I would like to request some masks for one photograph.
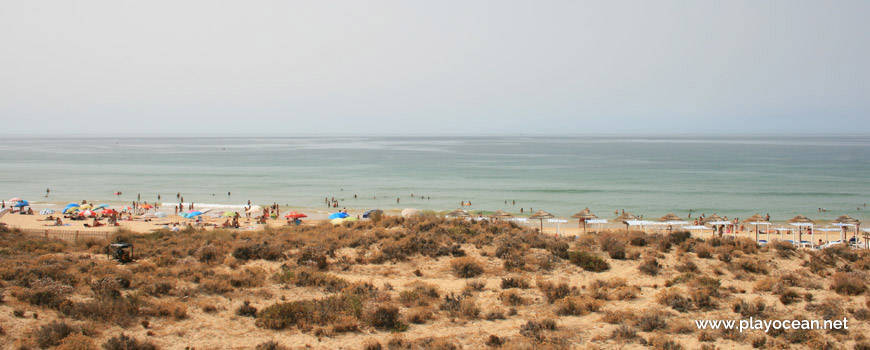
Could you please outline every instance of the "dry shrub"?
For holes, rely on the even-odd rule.
[[[635,329],[627,325],[624,324],[614,329],[609,338],[613,340],[626,341],[630,341],[638,338],[637,333]]]
[[[630,300],[635,298],[640,292],[640,287],[627,285],[626,279],[615,277],[607,281],[597,280],[595,281],[589,286],[590,294],[593,298],[601,300]]]
[[[237,316],[250,317],[256,317],[257,309],[256,307],[250,306],[250,302],[248,301],[244,301],[242,305],[237,308],[235,312]]]
[[[698,268],[696,264],[691,260],[687,260],[682,263],[675,266],[675,268],[678,272],[685,273],[694,273],[698,272]]]
[[[424,306],[428,306],[432,303],[440,298],[440,292],[438,287],[432,284],[418,281],[409,285],[410,289],[405,290],[399,293],[399,301],[404,307]]]
[[[637,327],[642,331],[646,332],[650,332],[658,330],[667,328],[667,322],[665,318],[661,313],[652,311],[646,311],[637,318],[636,323]]]
[[[201,280],[197,290],[203,293],[215,295],[224,295],[229,293],[234,290],[232,286],[228,280],[223,278],[210,278]]]
[[[604,259],[590,252],[582,251],[571,251],[568,256],[570,262],[580,267],[584,270],[592,272],[601,272],[609,270],[610,266]]]
[[[273,340],[271,340],[259,344],[256,346],[254,350],[288,350],[290,349]]]
[[[605,322],[611,324],[619,324],[627,321],[631,321],[635,319],[636,315],[633,311],[621,310],[607,310],[601,318],[600,321]]]
[[[587,296],[575,296],[571,297],[567,297],[558,301],[555,305],[555,311],[558,315],[581,316],[594,312],[598,312],[603,304],[603,302]]]
[[[786,258],[786,259],[791,257],[795,254],[796,248],[794,245],[788,242],[776,240],[772,245],[775,250],[776,248],[777,255],[781,258]]]
[[[295,301],[291,302],[282,302],[276,303],[259,311],[255,324],[260,327],[279,330],[295,326],[303,330],[307,330],[314,325],[325,326],[345,316],[360,318],[362,313],[363,300],[357,296],[343,293],[320,299]]]
[[[691,307],[691,301],[683,295],[685,294],[678,289],[672,288],[664,289],[657,294],[656,299],[661,305],[668,306],[677,311],[682,312],[687,312]]]
[[[416,307],[418,308],[413,308],[408,312],[407,317],[408,322],[416,324],[423,324],[427,321],[431,319],[433,315],[432,311],[426,307]]]
[[[537,284],[539,289],[544,295],[548,302],[548,303],[553,304],[554,302],[567,296],[572,292],[572,288],[568,286],[568,284],[564,282],[561,282],[557,284],[552,282],[542,280],[538,280]]]
[[[281,246],[270,245],[267,241],[259,244],[246,244],[236,247],[232,254],[234,258],[244,261],[249,260],[255,260],[260,259],[264,260],[275,261],[283,258],[283,250]]]
[[[527,278],[518,276],[512,276],[510,277],[502,278],[501,283],[501,288],[504,289],[515,288],[519,288],[524,289],[529,288],[530,284]]]
[[[747,258],[742,258],[733,263],[736,267],[750,273],[763,274],[768,274],[769,270],[768,266],[763,261],[759,259]]]
[[[71,334],[76,333],[81,333],[80,329],[71,326],[64,322],[59,322],[55,321],[49,324],[40,326],[40,328],[35,331],[33,337],[39,347],[43,349],[60,345],[62,340]]]
[[[330,274],[307,268],[301,268],[295,270],[285,269],[280,273],[276,275],[275,280],[281,283],[291,283],[299,287],[319,287],[328,292],[336,292],[341,290],[350,285],[348,281],[342,278]]]
[[[529,303],[528,299],[523,297],[517,290],[508,290],[501,293],[498,298],[503,303],[508,306],[518,306],[525,305]]]
[[[364,320],[373,327],[383,330],[402,331],[407,330],[408,325],[401,321],[398,307],[391,305],[379,305],[367,311],[364,315]]]
[[[230,285],[236,288],[250,288],[262,286],[267,277],[267,272],[263,269],[259,267],[246,267],[246,268],[231,275],[229,279],[230,281]]]
[[[739,299],[732,304],[732,310],[745,318],[753,317],[756,318],[762,318],[766,316],[765,311],[767,307],[766,304],[762,298],[757,298],[751,302],[746,302],[745,300]]]
[[[602,251],[607,252],[612,259],[626,259],[626,253],[625,244],[621,238],[615,235],[611,234],[602,234],[599,238],[599,243]]]
[[[165,317],[171,317],[176,320],[181,320],[187,318],[187,306],[183,303],[172,301],[157,301],[153,306],[153,310],[151,314],[154,316]]]
[[[654,257],[650,257],[645,259],[637,268],[643,273],[652,276],[657,276],[660,270],[661,270],[661,266],[658,262]]]
[[[694,251],[698,258],[708,259],[712,258],[712,255],[714,250],[712,246],[706,242],[702,242],[695,245],[694,247]]]
[[[366,339],[363,343],[363,350],[382,350],[383,348],[381,344],[375,339],[373,338],[368,338],[370,339]]]
[[[837,293],[843,295],[859,295],[863,293],[867,290],[864,280],[856,273],[850,273],[838,272],[833,275],[832,280],[831,289]]]
[[[197,249],[194,255],[199,262],[209,264],[224,260],[223,257],[227,252],[212,244],[207,244]]]
[[[72,334],[62,339],[60,346],[58,346],[57,350],[99,350],[93,338],[86,336],[82,334]]]
[[[158,348],[150,342],[137,340],[122,333],[119,335],[108,339],[103,345],[103,349],[108,350],[157,350]]]
[[[653,349],[660,350],[680,350],[684,347],[678,342],[669,337],[660,334],[656,334],[646,341]]]
[[[791,289],[786,289],[781,295],[779,299],[782,303],[783,305],[787,305],[791,304],[800,300],[800,295],[795,291]]]
[[[445,296],[440,308],[444,311],[447,311],[450,316],[453,317],[461,316],[468,319],[474,319],[478,317],[480,312],[480,309],[473,297],[461,295],[455,295],[452,293]]]
[[[482,264],[475,259],[471,257],[463,257],[452,260],[450,264],[453,271],[458,277],[463,278],[471,278],[476,277],[484,273],[484,269]]]

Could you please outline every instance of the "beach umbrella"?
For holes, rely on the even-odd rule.
[[[96,213],[90,210],[85,210],[78,213],[79,216],[89,217],[93,217],[97,214]]]
[[[100,213],[104,215],[110,215],[118,213],[115,210],[109,209],[108,208],[103,210]]]
[[[132,211],[133,209],[133,208],[129,206],[126,206],[122,207],[118,210],[125,212]]]
[[[22,199],[17,197],[13,197],[6,201],[11,202],[17,202],[22,201]]]
[[[369,210],[364,213],[363,213],[362,217],[365,218],[369,218],[372,214],[377,213],[383,213],[383,211],[379,209],[372,209],[374,210]]]
[[[470,217],[470,214],[463,210],[459,209],[456,209],[446,214],[446,216],[456,218],[463,218]]]
[[[85,205],[81,205],[79,208],[83,210],[87,209],[91,209],[93,207],[92,204],[83,204]]]
[[[164,218],[168,217],[168,214],[163,212],[159,212],[155,214],[155,217],[160,218]]]
[[[345,218],[349,216],[347,213],[341,212],[336,212],[338,213],[333,213],[328,216],[328,219],[332,220],[335,219],[341,219]]]
[[[21,200],[11,207],[22,207],[29,206],[29,202],[28,202],[24,200]]]
[[[234,217],[236,216],[234,212],[229,211],[225,211],[221,216],[226,217]]]
[[[803,215],[797,215],[786,222],[794,226],[798,226],[798,240],[797,244],[802,244],[802,226],[808,226],[811,230],[814,223],[815,222]],[[814,232],[813,234],[810,239],[814,239]]]
[[[845,241],[845,235],[846,227],[853,226],[855,227],[855,237],[857,237],[858,232],[860,223],[858,220],[851,217],[847,215],[842,215],[836,219],[831,223],[842,228],[841,239],[843,241]]]
[[[55,211],[51,209],[44,209],[40,211],[40,215],[50,215],[55,213]]]
[[[590,209],[587,206],[586,208],[570,217],[579,219],[578,224],[578,226],[581,222],[583,226],[583,232],[586,233],[586,226],[587,220],[594,219],[598,218],[597,217],[596,215],[591,213]]]
[[[509,213],[505,212],[501,210],[497,210],[497,211],[490,215],[489,216],[489,217],[494,218],[508,218],[513,217],[513,215]]]
[[[110,206],[106,204],[102,204],[100,205],[99,205],[93,208],[92,210],[96,210],[104,208],[108,208]]]
[[[294,211],[291,211],[285,215],[285,218],[292,219],[302,218],[306,218],[308,216],[305,214]]]
[[[143,204],[145,205],[141,205],[140,208],[147,210],[154,208],[152,205],[148,204]]]
[[[529,215],[529,219],[539,219],[540,221],[540,225],[541,231],[543,234],[543,219],[547,219],[554,218],[554,215],[551,214],[542,210],[540,210],[530,216]]]
[[[204,212],[200,211],[191,211],[193,212],[189,212],[183,215],[184,218],[188,218],[191,219],[196,217],[197,216],[204,214]]]
[[[629,225],[628,222],[629,221],[639,220],[639,218],[629,212],[623,212],[622,214],[616,217],[613,221],[616,222],[620,222],[626,225],[627,230]]]
[[[662,222],[675,221],[683,221],[680,217],[675,214],[671,212],[664,216],[658,219],[658,221]]]
[[[757,243],[758,241],[758,225],[767,225],[771,224],[766,220],[766,218],[758,213],[756,213],[756,214],[748,218],[743,221],[745,223],[754,224],[755,226],[755,239]],[[769,231],[768,233],[768,241],[769,239]]]
[[[410,218],[422,215],[422,214],[418,209],[412,208],[406,208],[402,210],[401,214],[403,218],[410,219]]]
[[[716,214],[715,213],[708,217],[706,217],[699,223],[701,224],[705,224],[709,222],[718,221],[723,221],[724,219]]]

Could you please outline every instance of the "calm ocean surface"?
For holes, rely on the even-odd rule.
[[[8,138],[0,141],[0,161],[4,175],[0,179],[0,198],[19,197],[43,204],[63,204],[84,199],[112,204],[130,203],[140,193],[145,201],[176,202],[176,193],[181,191],[187,202],[233,205],[278,203],[296,208],[325,208],[324,197],[336,197],[344,208],[413,208],[452,211],[462,201],[472,201],[471,210],[520,212],[520,207],[542,209],[566,217],[588,206],[602,218],[612,218],[618,207],[653,219],[672,211],[684,217],[688,210],[744,218],[757,212],[768,213],[778,222],[802,213],[813,219],[832,219],[843,214],[870,221],[863,204],[870,201],[870,141],[858,138],[746,138],[734,137],[710,138],[429,137],[312,137],[304,138],[74,138]],[[45,188],[51,188],[51,195],[45,199]],[[820,207],[827,208],[828,213],[818,213]]]

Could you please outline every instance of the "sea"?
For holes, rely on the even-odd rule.
[[[601,218],[613,218],[621,209],[650,219],[672,212],[682,217],[715,214],[741,219],[758,213],[771,215],[771,221],[784,221],[800,213],[816,220],[830,220],[844,214],[863,220],[870,220],[865,203],[870,202],[870,142],[867,138],[831,136],[758,137],[726,136],[623,137],[597,136],[411,137],[123,137],[112,138],[8,137],[0,140],[0,199],[19,197],[30,201],[36,207],[58,207],[83,200],[122,206],[137,200],[162,203],[164,208],[180,201],[195,202],[197,208],[243,208],[249,200],[255,205],[281,204],[282,209],[333,211],[324,200],[335,198],[341,208],[365,210],[414,208],[443,213],[458,208],[485,213],[500,210],[517,214],[543,210],[564,218],[587,207]]]

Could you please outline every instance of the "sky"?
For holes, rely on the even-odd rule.
[[[82,1],[3,1],[0,10],[0,135],[431,135],[779,133],[870,133],[870,28],[866,23],[869,1],[413,1],[218,1],[214,0]]]

